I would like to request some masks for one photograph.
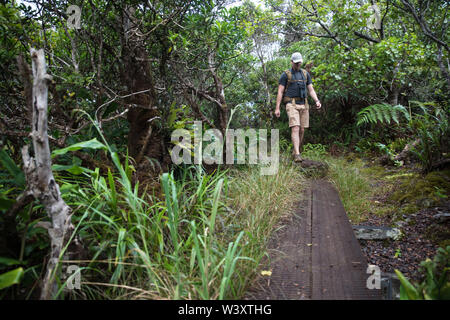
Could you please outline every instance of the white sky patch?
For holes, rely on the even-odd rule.
[[[231,0],[224,6],[228,9],[239,6],[241,6],[243,5],[245,1],[239,0]],[[258,6],[259,4],[263,10],[264,9],[266,8],[264,2],[260,0],[250,0],[250,2]]]

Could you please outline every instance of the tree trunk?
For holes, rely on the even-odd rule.
[[[48,230],[51,242],[51,253],[47,265],[46,273],[42,283],[41,299],[51,299],[57,291],[57,285],[54,280],[56,275],[63,248],[71,237],[74,227],[71,222],[71,209],[64,201],[61,197],[59,187],[54,178],[51,168],[51,156],[47,129],[47,114],[48,82],[51,81],[51,76],[46,73],[46,65],[43,49],[37,51],[31,48],[33,78],[32,99],[32,127],[31,135],[33,142],[35,158],[30,157],[28,151],[28,146],[23,146],[22,153],[27,184],[26,194],[31,194],[41,202],[51,220],[51,226]]]
[[[152,158],[156,160],[165,169],[170,162],[170,158],[165,151],[164,142],[159,132],[152,121],[160,117],[160,113],[155,105],[156,93],[150,64],[148,60],[148,54],[145,48],[145,44],[144,39],[137,34],[136,30],[137,22],[132,8],[127,8],[128,13],[124,14],[123,34],[122,38],[123,42],[122,66],[121,71],[121,79],[123,83],[127,88],[128,93],[132,95],[126,99],[125,103],[130,106],[130,110],[127,115],[129,124],[128,145],[129,155],[135,159],[137,163],[138,176],[142,176],[141,173],[147,176],[151,165],[145,157]],[[143,93],[136,94],[138,91]]]
[[[449,70],[444,64],[442,59],[443,57],[442,50],[442,46],[438,44],[437,46],[438,48],[437,61],[440,69],[443,76],[446,80],[448,89],[450,90],[450,75]],[[448,65],[448,61],[447,59],[447,63]]]
[[[398,101],[400,90],[400,89],[397,85],[393,85],[392,89],[389,92],[388,100],[391,105],[393,106],[398,105]]]
[[[222,81],[217,72],[215,64],[215,52],[211,49],[208,55],[209,72],[210,72],[213,78],[215,86],[215,101],[218,108],[218,118],[219,122],[220,130],[223,136],[225,136],[229,118],[229,109],[226,100]]]

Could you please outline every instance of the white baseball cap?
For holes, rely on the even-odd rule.
[[[296,53],[293,53],[291,57],[291,61],[295,63],[301,62],[303,61],[302,56],[299,52],[294,52]]]

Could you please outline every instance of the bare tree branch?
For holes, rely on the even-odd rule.
[[[355,31],[354,30],[354,34],[359,37],[371,42],[376,43],[380,43],[380,41],[381,40],[375,39],[367,35],[365,35],[359,32]]]

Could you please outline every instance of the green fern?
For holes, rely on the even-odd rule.
[[[403,114],[408,121],[410,117],[408,112],[406,108],[401,105],[397,105],[393,106],[388,104],[382,103],[384,104],[375,104],[367,107],[361,110],[357,115],[357,126],[369,123],[384,123],[389,124],[393,121],[398,124],[399,122],[399,114]]]
[[[8,172],[9,176],[14,178],[11,180],[6,180],[0,179],[0,183],[9,182],[13,182],[16,186],[21,187],[25,187],[25,177],[23,171],[18,167],[14,161],[8,154],[5,149],[0,149],[0,168],[4,167]],[[0,174],[0,178],[3,177],[8,176],[7,174]]]
[[[436,103],[432,102],[422,102],[414,100],[411,100],[410,102],[410,106],[413,104],[417,105],[421,110],[423,113],[424,114],[428,114],[430,110],[430,106],[431,108],[431,110],[439,110],[439,108],[436,108]]]

